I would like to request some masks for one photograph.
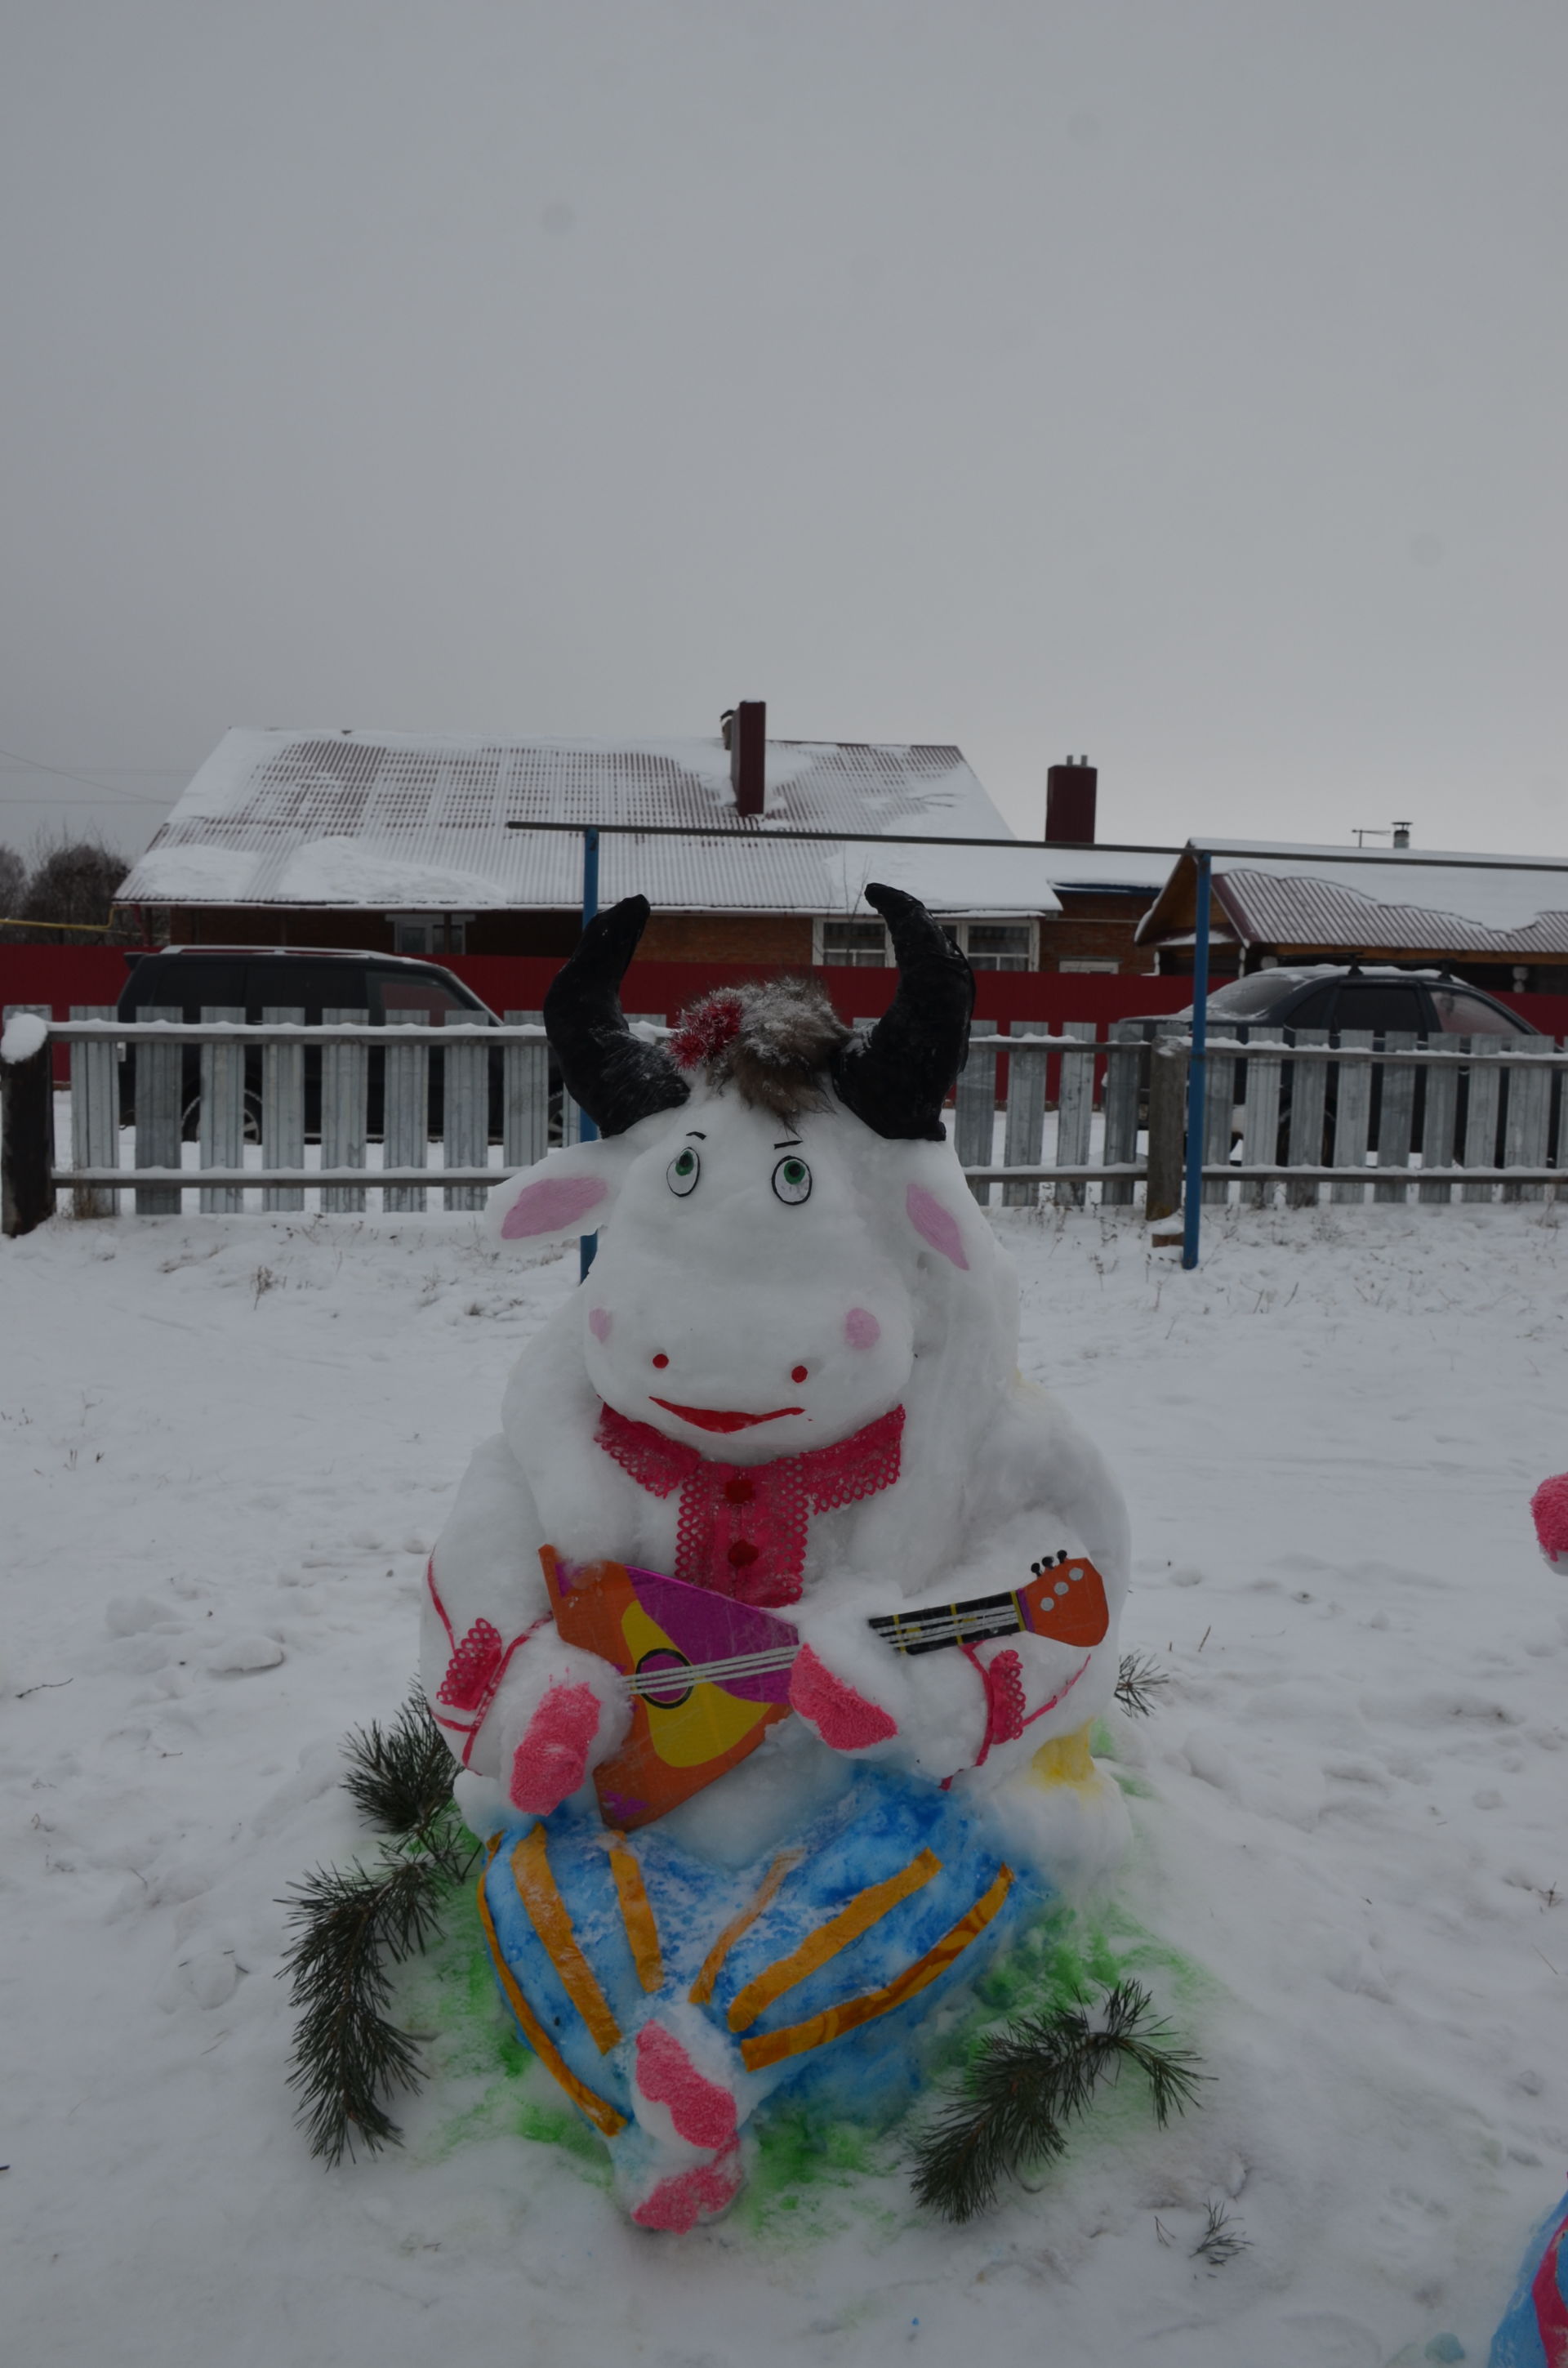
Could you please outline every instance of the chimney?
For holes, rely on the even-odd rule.
[[[1047,844],[1094,844],[1096,836],[1097,769],[1085,756],[1068,757],[1062,763],[1050,767],[1048,773],[1046,814],[1044,838]]]
[[[766,701],[742,701],[722,720],[722,738],[730,754],[732,784],[738,814],[761,817],[765,809],[766,735]]]
[[[1392,836],[1393,849],[1408,849],[1411,845],[1411,824],[1407,821],[1395,821],[1392,826]]]

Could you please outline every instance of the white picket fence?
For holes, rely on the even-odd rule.
[[[578,1133],[575,1105],[550,1086],[549,1048],[538,1013],[508,1013],[504,1027],[370,1024],[365,1012],[333,1011],[319,1028],[281,1008],[247,1026],[240,1013],[210,1008],[193,1024],[173,1010],[125,1025],[108,1009],[79,1007],[49,1035],[69,1048],[69,1096],[54,1150],[53,1183],[82,1214],[178,1213],[194,1195],[201,1211],[426,1211],[435,1191],[447,1210],[475,1210],[492,1184]],[[1203,1201],[1287,1204],[1518,1201],[1556,1197],[1568,1160],[1563,1081],[1568,1054],[1545,1039],[1346,1038],[1332,1048],[1319,1030],[1290,1042],[1241,1030],[1209,1046]],[[950,1120],[957,1150],[977,1200],[1011,1208],[1096,1204],[1167,1213],[1180,1200],[1187,1022],[1119,1023],[1101,1041],[1087,1021],[1051,1034],[976,1022]],[[665,1030],[664,1019],[642,1014],[632,1023],[648,1034]]]

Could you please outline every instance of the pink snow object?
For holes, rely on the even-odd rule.
[[[549,1233],[580,1220],[607,1197],[608,1186],[602,1178],[581,1176],[552,1178],[548,1175],[523,1190],[505,1216],[501,1229],[502,1238],[511,1240]]]
[[[658,2023],[645,2023],[636,2036],[636,2079],[639,2091],[652,2101],[668,2105],[677,2135],[689,2144],[714,2148],[724,2146],[734,2138],[737,2120],[735,2100],[730,2091],[700,2073],[676,2035]]]
[[[1541,1553],[1554,1569],[1568,1571],[1568,1473],[1548,1478],[1540,1484],[1531,1499],[1531,1510]]]
[[[514,1805],[527,1813],[545,1816],[582,1785],[585,1776],[587,1753],[597,1731],[600,1712],[592,1688],[583,1683],[570,1685],[558,1681],[549,1688],[514,1756],[508,1792]]]
[[[742,2169],[737,2138],[715,2163],[700,2166],[661,2180],[631,2214],[635,2223],[647,2228],[686,2234],[701,2219],[718,2216],[733,2200],[741,2185]]]
[[[861,1748],[894,1736],[899,1731],[894,1719],[831,1673],[808,1645],[803,1645],[794,1665],[790,1691],[790,1706],[812,1725],[831,1748],[846,1751]]]
[[[957,1221],[949,1210],[924,1186],[911,1183],[906,1193],[907,1213],[917,1233],[931,1246],[960,1269],[967,1270],[969,1264]]]
[[[881,1327],[876,1316],[869,1310],[857,1306],[850,1309],[846,1315],[844,1330],[847,1345],[856,1349],[868,1349],[876,1346],[881,1336]]]
[[[609,1311],[600,1306],[595,1306],[589,1313],[588,1320],[589,1327],[595,1338],[602,1343],[608,1338],[612,1326],[612,1317]]]

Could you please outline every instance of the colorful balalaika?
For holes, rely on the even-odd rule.
[[[546,1546],[540,1555],[558,1632],[563,1640],[605,1658],[628,1679],[633,1704],[627,1742],[596,1770],[595,1781],[605,1823],[623,1832],[653,1822],[737,1765],[759,1744],[767,1728],[789,1716],[790,1670],[801,1648],[798,1630],[781,1617],[664,1575],[608,1561],[573,1565]],[[1102,1577],[1086,1557],[1062,1551],[1033,1566],[1035,1577],[1020,1589],[871,1619],[869,1625],[895,1649],[910,1656],[1025,1632],[1086,1650],[1101,1643],[1109,1626]]]

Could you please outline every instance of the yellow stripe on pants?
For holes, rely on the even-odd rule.
[[[526,2000],[501,1951],[486,1896],[485,1878],[482,1874],[478,1887],[478,1907],[483,1928],[494,1967],[506,1998],[530,2046],[567,2095],[608,2139],[627,2126],[626,2117],[606,2100],[590,2089],[574,2074]]]
[[[612,1845],[608,1856],[619,1902],[624,1928],[641,1985],[645,1993],[656,1993],[664,1982],[663,1961],[657,1926],[637,1857],[621,1838]]]
[[[517,1842],[510,1860],[517,1889],[535,1931],[601,2055],[608,2053],[622,2037],[618,2022],[581,1948],[549,1861],[544,1827],[537,1824]]]
[[[808,1977],[940,1872],[942,1862],[927,1849],[896,1874],[863,1890],[822,1925],[816,1928],[791,1953],[763,1971],[741,1989],[728,2010],[729,2028],[737,2034],[749,2029],[776,1998]]]
[[[718,1975],[732,1948],[767,1907],[784,1880],[805,1853],[798,1848],[783,1850],[775,1858],[753,1901],[725,1926],[707,1955],[688,1995],[691,2001],[701,2005],[710,1998]]]
[[[827,2009],[806,2021],[742,2042],[742,2055],[747,2070],[757,2071],[823,2045],[900,2007],[935,1981],[987,1927],[1003,1907],[1015,1877],[1004,1865],[986,1893],[930,1950],[887,1986]]]

